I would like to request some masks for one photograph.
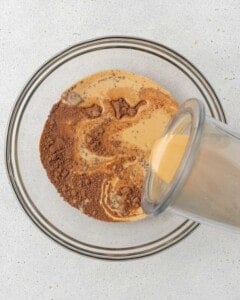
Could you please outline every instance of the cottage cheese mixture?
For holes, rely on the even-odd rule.
[[[111,70],[94,74],[78,82],[63,93],[59,101],[53,107],[44,127],[40,142],[40,150],[41,160],[49,178],[63,198],[71,205],[87,215],[103,221],[130,221],[139,219],[145,216],[141,207],[141,197],[143,184],[146,171],[146,167],[154,141],[158,139],[169,120],[178,108],[177,104],[170,94],[155,82],[145,77],[124,71],[116,70]]]

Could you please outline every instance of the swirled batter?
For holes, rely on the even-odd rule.
[[[41,160],[49,178],[63,198],[70,204],[89,216],[106,221],[129,221],[143,218],[144,214],[141,207],[141,196],[143,183],[146,171],[146,166],[153,143],[157,140],[171,117],[176,111],[178,106],[176,102],[168,92],[162,88],[155,82],[145,77],[124,71],[116,70],[111,70],[94,74],[78,82],[63,93],[59,102],[54,105],[44,127],[40,142],[40,148]]]

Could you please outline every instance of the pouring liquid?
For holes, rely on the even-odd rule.
[[[239,153],[240,145],[239,139],[218,127],[211,124],[206,123],[203,130],[203,134],[199,150],[190,172],[184,186],[174,199],[170,203],[170,207],[177,213],[200,222],[213,223],[221,225],[229,225],[235,228],[240,228],[240,157]],[[149,188],[149,195],[153,203],[159,200],[159,196],[163,189],[169,188],[183,157],[188,141],[188,136],[177,134],[173,136],[167,136],[161,139],[156,142],[152,151],[151,162],[151,178]]]

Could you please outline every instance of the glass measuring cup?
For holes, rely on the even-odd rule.
[[[240,230],[240,137],[231,132],[226,125],[207,116],[203,105],[199,100],[191,99],[185,102],[170,122],[161,138],[155,145],[152,151],[149,169],[146,177],[144,191],[142,199],[142,207],[147,214],[159,214],[167,208],[171,209],[177,213],[200,222],[213,223],[226,226]]]

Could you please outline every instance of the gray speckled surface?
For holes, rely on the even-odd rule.
[[[32,73],[46,60],[57,52],[77,42],[103,35],[132,35],[151,39],[171,47],[189,59],[199,68],[212,84],[221,100],[229,122],[235,129],[239,128],[240,116],[240,16],[240,1],[200,1],[127,1],[32,1],[2,0],[0,6],[0,93],[1,97],[0,124],[1,141],[0,146],[1,158],[0,187],[0,226],[1,230],[0,253],[0,299],[96,299],[127,299],[159,299],[159,295],[164,299],[238,299],[240,295],[240,257],[239,253],[240,239],[239,235],[202,225],[189,237],[166,251],[144,259],[124,262],[111,262],[95,260],[75,254],[63,248],[50,240],[35,227],[20,207],[9,185],[5,171],[3,157],[4,139],[8,117],[14,102],[21,89]]]

